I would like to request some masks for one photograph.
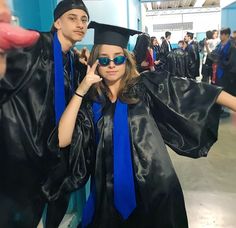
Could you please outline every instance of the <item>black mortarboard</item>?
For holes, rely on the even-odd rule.
[[[61,0],[63,1],[59,2],[54,11],[54,21],[55,21],[60,17],[66,12],[73,9],[80,9],[84,11],[85,11],[89,19],[89,15],[87,7],[85,5],[82,0]]]
[[[191,32],[187,32],[187,36],[188,35],[193,37],[194,35],[195,34]]]
[[[94,44],[106,44],[119,46],[123,48],[127,48],[129,37],[133,35],[142,33],[142,32],[121,27],[105,24],[98,23],[93,21],[92,20],[88,26],[88,28],[92,28],[95,30],[94,39]]]

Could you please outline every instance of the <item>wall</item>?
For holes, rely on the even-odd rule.
[[[19,18],[20,25],[25,28],[31,29],[35,29],[41,31],[46,31],[50,30],[53,20],[53,11],[56,4],[56,0],[9,0],[9,2],[12,6],[13,10],[13,14]]]
[[[189,22],[193,22],[193,30],[188,30],[192,32],[193,32],[198,39],[202,39],[202,34],[206,32],[208,30],[219,29],[220,27],[220,11],[217,12],[202,13],[198,13],[188,14],[189,13],[182,14],[164,15],[152,16],[148,16],[142,19],[144,19],[142,25],[143,25],[143,29],[144,31],[146,26],[148,30],[148,32],[151,36],[155,36],[160,40],[160,36],[164,36],[165,32],[166,31],[154,32],[153,31],[153,24],[163,24],[176,23]],[[185,29],[178,31],[170,31],[172,32],[171,43],[176,43],[180,40],[182,40],[186,33]]]
[[[232,31],[236,30],[236,22],[235,18],[236,12],[236,1],[233,1],[235,2],[229,5],[224,8],[222,8],[221,15],[221,21],[222,27],[230,27]]]
[[[141,19],[140,6],[140,0],[122,0],[118,1],[110,0],[84,0],[84,2],[88,8],[90,15],[90,20],[93,21],[93,20],[101,23],[110,24],[133,29],[138,29],[138,22],[137,24],[138,19]],[[82,42],[77,45],[80,49],[83,46],[91,47],[93,43],[93,34],[94,34],[93,30],[88,30],[86,35]],[[136,40],[134,35],[130,40],[129,48],[132,49]]]

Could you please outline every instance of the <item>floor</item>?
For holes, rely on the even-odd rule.
[[[229,118],[221,120],[219,131],[219,137],[217,142],[211,149],[207,158],[193,159],[182,157],[169,150],[173,162],[184,192],[189,222],[189,228],[236,228],[236,114]]]

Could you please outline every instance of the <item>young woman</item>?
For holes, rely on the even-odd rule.
[[[188,225],[182,190],[168,154],[165,144],[167,144],[179,154],[195,158],[207,155],[208,151],[217,138],[218,116],[219,107],[215,103],[223,104],[236,111],[236,98],[224,92],[220,88],[177,77],[169,77],[169,72],[148,72],[141,75],[137,73],[134,60],[126,49],[128,41],[123,43],[122,37],[133,33],[126,29],[92,22],[89,27],[95,28],[95,45],[91,51],[90,60],[91,68],[78,88],[62,116],[58,127],[49,140],[51,150],[63,160],[69,155],[68,168],[64,174],[59,165],[52,171],[52,175],[44,186],[44,192],[52,198],[56,198],[61,194],[83,186],[91,175],[91,194],[84,211],[83,222],[83,227],[112,228],[134,227],[141,228],[159,227],[164,228],[186,228]],[[70,153],[65,155],[61,149],[70,146]]]
[[[137,66],[137,69],[139,73],[146,71],[155,71],[155,65],[153,57],[153,50],[151,47],[151,39],[149,35],[145,33],[143,33],[138,36],[133,52],[135,57],[135,58]]]

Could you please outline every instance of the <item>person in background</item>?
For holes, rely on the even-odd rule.
[[[200,61],[200,57],[198,45],[193,39],[194,35],[195,34],[191,32],[187,32],[184,38],[185,41],[188,42],[188,45],[186,49],[185,50],[187,51],[189,60],[189,72],[192,78],[195,79],[199,76]]]
[[[165,38],[162,43],[161,45],[160,54],[161,54],[160,58],[161,62],[165,63],[166,61],[167,56],[168,54],[172,49],[171,43],[170,42],[171,36],[171,32],[167,31],[165,33]]]
[[[0,189],[0,227],[15,228],[30,228],[37,227],[48,199],[42,193],[42,186],[49,173],[51,168],[57,160],[63,159],[57,154],[51,154],[47,146],[47,141],[52,130],[59,121],[60,117],[78,85],[82,79],[86,72],[87,66],[82,65],[79,61],[78,57],[70,50],[76,42],[81,41],[86,33],[89,19],[89,14],[87,8],[82,0],[62,0],[56,7],[54,11],[54,32],[41,33],[37,43],[28,48],[13,50],[9,50],[7,57],[7,68],[5,76],[0,82],[0,124],[1,128],[0,147],[0,176],[1,180]],[[68,207],[69,194],[61,196],[58,200],[48,204],[48,210],[46,221],[46,227],[54,228],[58,227]],[[62,171],[67,164],[65,163],[60,167]]]
[[[143,33],[139,35],[136,41],[136,43],[133,51],[136,61],[138,72],[150,71],[154,71],[155,70],[155,66],[153,58],[153,51],[151,47],[151,39],[149,35],[145,33]]]
[[[222,28],[220,31],[220,38],[221,42],[220,43],[215,50],[215,51],[210,54],[209,57],[217,64],[215,78],[213,78],[212,83],[219,86],[223,87],[224,90],[229,93],[235,96],[236,94],[236,76],[235,78],[236,72],[236,48],[233,42],[231,41],[230,36],[231,32],[230,28]],[[221,116],[222,118],[231,116],[230,115],[230,114],[227,110],[223,108],[222,111]]]
[[[236,31],[233,31],[232,34],[232,40],[235,45],[236,45]]]
[[[151,48],[153,51],[153,58],[155,66],[155,70],[157,70],[160,66],[160,46],[156,37],[154,36],[152,36],[151,39]]]
[[[209,81],[212,76],[212,63],[213,63],[211,59],[209,58],[208,54],[210,54],[215,48],[215,43],[213,37],[213,32],[211,31],[207,31],[206,33],[206,37],[203,42],[203,51],[202,68],[202,72],[201,70],[202,77],[202,81],[208,83],[209,83]]]
[[[49,142],[52,153],[59,153],[63,148],[70,147],[68,168],[65,179],[61,180],[60,184],[56,181],[57,189],[53,183],[54,174],[52,173],[47,190],[49,194],[59,197],[65,191],[72,191],[83,186],[91,175],[91,193],[86,204],[82,221],[82,227],[95,228],[101,227],[124,228],[129,227],[142,228],[146,227],[175,228],[188,228],[188,223],[182,190],[165,145],[169,145],[177,154],[195,158],[206,156],[211,146],[217,139],[217,132],[219,120],[219,108],[218,104],[225,105],[236,112],[236,97],[224,92],[221,88],[204,83],[177,77],[170,77],[169,72],[145,72],[139,76],[132,55],[126,50],[129,36],[139,32],[124,28],[110,25],[91,22],[89,28],[95,28],[94,46],[91,52],[87,74],[76,90]]]

